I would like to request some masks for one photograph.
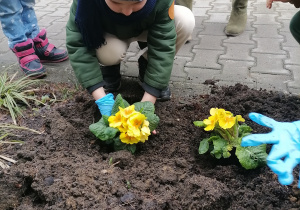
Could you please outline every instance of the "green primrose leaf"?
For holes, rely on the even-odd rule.
[[[209,149],[209,140],[210,139],[206,138],[204,139],[200,142],[199,150],[198,148],[198,150],[199,154],[203,154],[207,152]]]
[[[122,142],[121,141],[119,137],[120,136],[117,137],[113,139],[114,141],[114,149],[117,151],[126,149],[126,144],[125,144]]]
[[[215,138],[213,141],[213,145],[214,147],[212,151],[211,150],[211,154],[217,158],[218,159],[219,159],[223,156],[225,158],[227,158],[231,156],[229,151],[228,148],[230,148],[229,145],[228,141],[227,141],[224,139],[220,137],[219,138]]]
[[[149,113],[153,113],[155,112],[155,108],[154,104],[148,101],[144,101],[146,102],[137,102],[133,104],[135,107],[135,111],[141,112],[143,114]]]
[[[125,108],[131,105],[125,100],[124,100],[120,94],[118,94],[115,99],[115,102],[113,106],[111,114],[114,115],[119,111],[119,107],[124,108]]]
[[[198,127],[204,127],[207,125],[202,122],[204,121],[194,121],[193,124]]]
[[[149,128],[151,132],[156,129],[156,128],[158,125],[160,120],[158,116],[156,114],[152,113],[148,113],[144,115],[146,116],[148,121],[149,121]]]
[[[92,133],[98,138],[103,141],[105,141],[114,138],[119,131],[117,130],[119,129],[109,127],[106,125],[102,117],[98,122],[90,125],[89,128]]]
[[[248,134],[252,132],[252,128],[249,126],[245,124],[241,124],[243,125],[240,125],[238,129],[239,134],[239,138],[240,137],[244,136],[244,134]]]
[[[109,126],[109,124],[108,120],[109,116],[107,115],[103,115],[102,118],[106,126]]]
[[[136,144],[130,144],[126,146],[126,149],[132,153],[133,155],[135,153],[136,149]]]
[[[239,161],[244,168],[247,169],[253,169],[262,166],[266,164],[266,159],[268,154],[266,152],[266,144],[264,144],[262,145],[250,147],[246,147],[238,146],[236,149],[236,155],[239,160]]]

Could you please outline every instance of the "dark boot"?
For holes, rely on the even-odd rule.
[[[141,57],[138,59],[139,72],[139,76],[138,77],[139,79],[143,84],[144,80],[145,73],[147,66],[148,62],[143,56],[139,56]],[[170,100],[171,96],[171,92],[169,88],[169,86],[166,87],[166,88],[161,91],[160,96],[156,99],[160,101],[165,101]]]
[[[232,5],[232,9],[229,21],[225,29],[225,34],[229,36],[237,36],[242,33],[245,29],[247,21],[247,8],[248,0],[233,0]]]
[[[66,50],[57,49],[54,45],[49,43],[48,40],[48,38],[46,36],[46,30],[44,29],[42,30],[41,30],[39,34],[33,39],[35,52],[38,57],[40,58],[41,62],[51,62],[55,63],[56,62],[60,62],[65,60],[68,59],[68,54]]]
[[[46,74],[45,70],[41,63],[39,58],[38,57],[35,53],[35,51],[33,47],[33,42],[30,38],[25,42],[21,42],[23,43],[16,44],[12,50],[18,58],[20,67],[25,74],[25,75],[30,77],[33,78],[39,78],[45,76]]]
[[[104,85],[104,89],[109,92],[115,92],[119,90],[121,86],[121,79],[120,68],[120,64],[116,64],[118,65],[108,66],[101,66],[101,70],[103,78],[106,84]]]

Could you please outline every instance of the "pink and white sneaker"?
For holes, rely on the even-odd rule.
[[[30,77],[33,78],[39,78],[45,76],[46,74],[45,70],[39,58],[35,53],[35,51],[33,47],[33,40],[29,39],[25,42],[24,42],[16,44],[12,50],[18,58],[19,60],[19,64],[22,70],[25,74],[25,75]]]
[[[33,39],[35,52],[38,57],[40,58],[41,62],[60,62],[65,60],[68,59],[68,54],[66,50],[57,49],[54,45],[48,42],[48,38],[46,36],[46,30],[44,29],[42,29],[38,35]]]

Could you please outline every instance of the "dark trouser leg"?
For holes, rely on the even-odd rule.
[[[141,82],[145,81],[144,80],[144,76],[147,68],[148,62],[143,56],[139,56],[141,57],[138,59],[139,72],[139,76],[138,77]],[[164,101],[170,100],[171,96],[171,92],[170,91],[169,86],[167,87],[161,91],[160,95],[157,99],[157,100]],[[147,43],[145,42],[138,42],[140,49],[145,49],[143,48],[147,47]]]
[[[101,66],[101,71],[103,76],[103,80],[104,80],[106,84],[104,85],[104,89],[109,92],[114,92],[118,90],[121,86],[121,79],[120,68],[120,64],[116,64],[118,65],[108,66]]]

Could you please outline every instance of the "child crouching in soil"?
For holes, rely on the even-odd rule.
[[[156,99],[169,100],[171,95],[168,85],[173,65],[174,56],[187,40],[191,34],[195,25],[195,21],[193,13],[188,8],[174,4],[174,0],[97,0],[93,1],[73,0],[69,20],[67,24],[67,47],[69,54],[71,64],[80,83],[85,88],[91,93],[97,104],[102,115],[110,115],[114,101],[112,93],[106,95],[105,90],[109,92],[117,91],[121,85],[120,62],[125,58],[127,50],[131,42],[137,41],[141,49],[148,47],[147,51],[138,59],[139,69],[139,79],[145,92],[141,101],[148,101],[155,103]]]

